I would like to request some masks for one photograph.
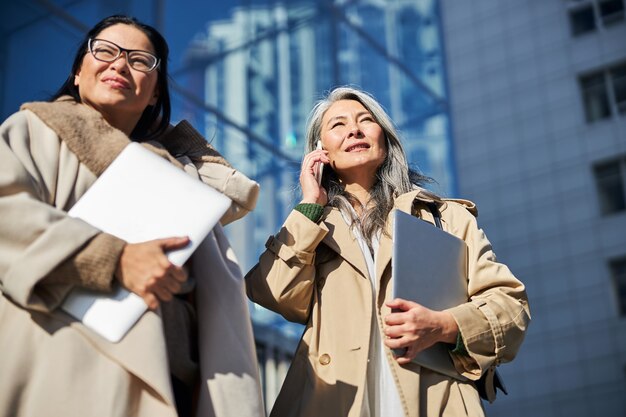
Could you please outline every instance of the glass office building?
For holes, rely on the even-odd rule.
[[[248,224],[240,223],[247,247],[238,248],[246,264],[251,265],[268,235],[275,232],[298,199],[297,178],[303,147],[305,120],[314,102],[333,86],[354,85],[369,91],[384,105],[402,132],[410,162],[438,181],[436,189],[444,194],[454,194],[455,187],[442,46],[436,3],[431,1],[361,1],[341,3],[320,2],[280,3],[234,9],[229,19],[209,23],[206,33],[198,37],[188,52],[188,91],[204,91],[204,106],[196,110],[205,115],[204,124],[207,137],[214,138],[214,144],[245,171],[260,182],[263,190],[259,208]],[[258,244],[256,248],[248,244],[251,238]],[[219,108],[220,114],[206,110]]]
[[[460,194],[478,203],[480,221],[494,245],[495,252],[527,286],[533,320],[517,360],[500,368],[510,393],[487,407],[488,415],[512,417],[597,416],[626,416],[626,164],[626,25],[624,0],[518,0],[514,1],[480,0],[469,2],[441,0],[446,45],[459,189]]]
[[[214,2],[150,0],[109,1],[95,0],[27,0],[3,3],[0,21],[3,36],[0,40],[0,113],[3,119],[16,110],[22,102],[45,99],[55,91],[68,74],[74,48],[87,29],[104,16],[116,13],[131,14],[159,28],[168,40],[172,52],[170,64],[174,122],[186,117],[234,165],[261,184],[262,190],[257,209],[243,220],[226,227],[242,267],[245,271],[254,264],[269,235],[275,233],[298,200],[298,177],[306,118],[315,101],[335,85],[353,85],[369,91],[384,105],[401,132],[410,163],[437,181],[432,187],[443,195],[455,195],[456,188],[439,5],[436,0],[234,1]],[[258,307],[251,306],[268,409],[273,402],[302,329]]]
[[[437,180],[436,190],[443,194],[454,194],[455,186],[440,21],[436,1],[403,1],[315,2],[295,2],[263,4],[235,8],[227,18],[209,23],[205,32],[198,35],[187,54],[187,91],[203,91],[205,101],[188,116],[203,123],[206,135],[231,160],[261,184],[262,192],[258,206],[253,214],[229,228],[229,235],[242,264],[249,266],[254,264],[268,237],[277,231],[288,213],[299,200],[298,183],[299,164],[303,153],[306,118],[315,101],[335,85],[354,85],[369,91],[383,104],[402,133],[410,163]],[[280,381],[284,375],[284,360],[289,359],[289,350],[278,344],[274,333],[270,333],[270,340],[259,340],[259,349],[262,361],[272,360],[264,371],[265,377]],[[252,306],[256,330],[266,326],[278,327],[290,338],[299,336],[301,327],[287,324],[280,318],[257,306]],[[271,403],[277,388],[268,383],[266,396]],[[276,366],[281,369],[276,376],[272,376]],[[257,334],[268,334],[260,329]]]
[[[274,233],[298,198],[297,181],[305,117],[315,100],[333,85],[352,84],[371,91],[389,111],[403,133],[410,161],[439,181],[438,191],[477,201],[481,222],[498,254],[527,285],[533,318],[527,338],[517,360],[500,368],[510,393],[485,408],[489,416],[626,416],[626,206],[626,25],[624,0],[406,0],[274,1],[250,0],[211,2],[196,0],[8,0],[0,4],[0,116],[4,119],[26,101],[46,99],[67,76],[74,48],[87,28],[107,14],[130,13],[161,29],[170,43],[174,119],[188,118],[233,164],[258,180],[263,188],[258,209],[242,223],[232,225],[230,233],[244,268],[251,267],[269,234]],[[254,323],[268,409],[279,388],[301,330],[262,310],[253,308]]]

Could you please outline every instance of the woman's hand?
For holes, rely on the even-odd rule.
[[[127,244],[122,252],[115,275],[124,287],[142,297],[150,309],[156,309],[159,305],[159,301],[168,301],[172,299],[172,295],[177,293],[181,289],[181,284],[187,280],[188,275],[185,269],[171,263],[167,257],[165,252],[183,248],[190,242],[188,237],[176,237],[172,238],[160,239],[134,244]]]
[[[319,170],[322,164],[326,164],[330,162],[326,150],[318,149],[311,152],[304,157],[301,168],[300,178],[300,182],[303,198],[301,203],[314,203],[324,206],[328,200],[326,191],[319,183],[317,177],[318,168]]]
[[[421,351],[439,342],[456,343],[458,331],[458,326],[452,315],[448,312],[431,310],[417,303],[401,299],[395,299],[385,304],[394,311],[385,318],[385,345],[391,349],[401,349],[406,348],[406,352],[401,356],[397,356],[397,362],[402,365],[408,363]]]

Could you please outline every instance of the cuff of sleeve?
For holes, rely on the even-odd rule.
[[[324,210],[323,206],[319,204],[309,203],[300,203],[293,208],[304,215],[312,221],[316,223],[319,221],[322,216]]]
[[[91,289],[102,291],[110,291],[119,259],[126,242],[112,235],[104,233],[100,233],[88,242],[80,251],[57,267],[46,280],[47,284],[59,283],[72,284]]]
[[[449,350],[453,354],[468,355],[468,353],[466,349],[464,344],[462,335],[460,331],[457,334],[457,339],[453,349]]]
[[[493,351],[494,347],[491,329],[482,312],[473,303],[469,302],[446,310],[452,314],[458,326],[465,354],[451,354],[455,366],[461,374],[471,379],[474,379],[480,376],[483,370],[488,368],[493,361]]]
[[[242,217],[255,208],[259,193],[259,184],[232,168],[223,165],[211,163],[205,163],[198,170],[202,182],[210,186],[229,197],[234,203],[221,220],[221,224],[227,224]]]
[[[300,212],[293,210],[286,219],[285,223],[276,236],[269,239],[266,246],[269,250],[286,262],[297,262],[304,265],[312,264],[314,260],[315,250],[328,232],[324,226],[311,222]]]

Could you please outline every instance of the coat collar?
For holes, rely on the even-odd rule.
[[[425,202],[432,202],[435,200],[428,195],[427,191],[421,188],[416,188],[415,190],[401,195],[395,199],[393,208],[387,217],[385,228],[385,232],[381,236],[377,255],[376,270],[376,278],[379,283],[383,276],[391,261],[393,250],[393,225],[394,211],[399,210],[411,214],[414,201],[417,200]]]
[[[21,110],[30,110],[55,132],[58,136],[87,168],[97,176],[101,174],[130,141],[126,135],[108,124],[99,112],[87,106],[78,103],[67,95],[54,102],[38,102],[26,103],[21,106]]]
[[[323,218],[323,222],[330,232],[324,237],[323,242],[350,264],[364,277],[368,277],[368,269],[360,247],[345,221],[339,209],[331,207],[326,207]],[[385,232],[381,234],[376,265],[376,280],[379,282],[388,266],[391,260],[393,244],[392,238],[393,222],[393,213],[395,209],[410,213],[415,199],[426,202],[434,202],[433,198],[429,196],[428,192],[421,188],[416,188],[415,190],[401,195],[394,200],[394,206],[387,218],[385,228]]]
[[[32,102],[23,104],[20,110],[30,110],[55,132],[58,136],[87,168],[98,177],[131,141],[128,136],[121,131],[111,126],[102,116],[99,112],[86,105],[78,103],[70,96],[63,96],[54,102]],[[166,151],[163,145],[155,141],[142,142],[143,146],[181,168],[181,164]]]
[[[368,277],[368,271],[366,263],[359,245],[346,222],[345,222],[339,209],[332,207],[326,207],[323,222],[329,232],[324,238],[323,241],[328,247],[341,256],[344,260],[350,264],[364,277]]]

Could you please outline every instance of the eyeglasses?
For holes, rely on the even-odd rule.
[[[98,60],[104,62],[112,62],[118,59],[124,51],[126,54],[126,59],[131,68],[142,72],[149,73],[159,66],[160,60],[153,54],[149,52],[141,50],[132,50],[123,48],[110,41],[99,39],[94,39],[90,38],[88,44],[89,50],[93,57]]]

